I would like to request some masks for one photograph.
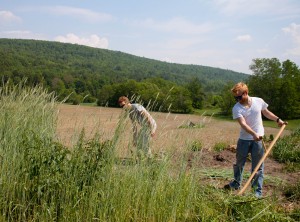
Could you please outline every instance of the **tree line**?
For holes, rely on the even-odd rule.
[[[134,80],[128,80],[124,82],[107,85],[103,86],[99,93],[98,100],[97,104],[101,106],[106,106],[113,107],[118,105],[117,102],[119,97],[123,95],[127,96],[131,99],[136,102],[142,102],[144,106],[145,106],[154,111],[170,112],[183,113],[191,113],[195,109],[201,109],[203,106],[204,97],[205,95],[200,81],[196,78],[189,82],[183,86],[178,85],[170,81],[167,81],[161,78],[151,78],[138,82]]]
[[[253,73],[246,82],[249,88],[249,95],[263,98],[269,105],[269,109],[271,110],[283,119],[300,119],[300,68],[293,62],[289,60],[281,62],[276,58],[257,58],[252,60],[252,63],[249,67]],[[229,115],[231,114],[231,110],[235,102],[230,91],[230,90],[234,83],[232,82],[222,89],[222,99],[219,105],[221,108],[223,113]]]
[[[220,107],[223,114],[230,115],[235,102],[230,91],[231,87],[241,80],[248,84],[251,96],[258,96],[264,98],[272,111],[286,119],[300,118],[300,92],[299,67],[293,62],[289,60],[282,62],[275,58],[269,58],[254,59],[249,68],[254,74],[248,75],[228,70],[210,67],[194,65],[185,65],[162,62],[154,60],[131,55],[125,53],[70,44],[54,42],[33,40],[0,39],[0,77],[3,82],[11,81],[14,85],[26,78],[28,85],[43,85],[50,92],[55,92],[59,100],[74,104],[85,102],[90,103],[96,103],[101,106],[107,106],[114,107],[119,96],[125,95],[134,100],[139,101],[153,110],[167,112],[190,113],[197,109],[205,107],[215,108]]]
[[[9,79],[15,83],[19,83],[21,79],[26,78],[28,85],[42,84],[50,91],[55,91],[61,101],[70,94],[67,102],[73,103],[90,102],[95,102],[102,88],[106,85],[112,85],[129,80],[140,82],[153,78],[160,78],[167,81],[170,81],[179,86],[183,86],[192,80],[196,78],[200,81],[205,92],[214,94],[219,92],[226,82],[242,80],[246,79],[248,75],[229,70],[197,65],[186,65],[163,62],[151,59],[135,56],[121,52],[103,49],[99,49],[73,44],[35,40],[0,39],[0,78],[5,81]]]

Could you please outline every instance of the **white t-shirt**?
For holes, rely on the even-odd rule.
[[[155,133],[157,127],[156,122],[149,113],[142,105],[138,104],[132,104],[130,114],[129,113],[130,118],[133,122],[136,121],[142,126],[145,124],[150,124],[151,132],[151,133]],[[149,118],[148,120],[144,117],[146,116],[141,113],[146,113]]]
[[[244,117],[245,120],[248,126],[260,136],[264,136],[264,129],[262,121],[262,116],[261,111],[267,108],[268,104],[262,99],[257,97],[249,97],[252,101],[252,103],[250,107],[246,107],[241,104],[238,102],[235,104],[232,110],[233,115],[233,119],[238,119],[236,118]],[[245,140],[253,140],[253,136],[245,131],[241,126],[240,137],[238,138]]]

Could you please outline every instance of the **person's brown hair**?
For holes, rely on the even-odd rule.
[[[231,90],[232,93],[235,94],[239,94],[241,91],[242,93],[247,92],[248,94],[248,87],[245,83],[241,82],[240,82],[236,84],[235,85]]]

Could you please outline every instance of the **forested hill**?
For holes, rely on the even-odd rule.
[[[0,77],[3,82],[9,80],[16,84],[26,77],[27,84],[34,85],[41,83],[51,91],[55,91],[59,94],[61,98],[70,94],[83,98],[88,95],[94,99],[99,98],[99,90],[110,85],[131,80],[135,82],[141,82],[153,78],[158,78],[175,84],[179,86],[183,86],[192,81],[196,80],[200,82],[202,90],[205,94],[212,93],[218,93],[223,89],[227,82],[237,82],[247,79],[248,75],[245,74],[223,69],[197,65],[186,65],[164,62],[128,54],[122,52],[89,47],[80,45],[46,41],[33,40],[0,39]]]
[[[206,90],[211,91],[219,91],[219,86],[229,81],[238,81],[246,79],[248,75],[228,70],[197,65],[185,65],[163,62],[136,56],[116,51],[88,47],[79,45],[55,42],[32,40],[0,39],[0,48],[1,58],[0,71],[2,75],[10,76],[13,74],[20,77],[23,75],[32,75],[43,76],[46,80],[56,77],[62,77],[65,75],[71,75],[76,78],[82,78],[89,81],[91,77],[96,79],[100,84],[118,82],[127,79],[133,79],[139,81],[151,77],[159,77],[180,84],[185,83],[193,77],[198,77]]]

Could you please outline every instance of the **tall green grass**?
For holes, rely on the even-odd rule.
[[[300,126],[298,129],[294,130],[291,134],[280,139],[274,147],[273,152],[273,157],[280,162],[285,163],[289,162],[300,163]]]
[[[274,147],[272,154],[275,159],[280,162],[285,164],[285,171],[296,172],[294,171],[299,172],[300,170],[300,129],[299,127],[295,130],[291,133],[291,134],[280,139]],[[289,184],[285,189],[285,195],[290,199],[295,201],[299,201],[300,199],[300,178],[298,178],[297,182],[294,184]],[[295,218],[296,218],[300,219],[299,208],[295,216]]]
[[[279,209],[276,196],[263,199],[254,199],[251,195],[239,197],[216,188],[213,184],[209,184],[192,169],[187,172],[187,160],[185,155],[177,158],[176,165],[172,160],[172,155],[162,159],[142,159],[138,161],[120,161],[115,154],[119,146],[119,142],[124,132],[124,121],[121,117],[113,138],[108,141],[103,141],[98,134],[92,139],[86,141],[83,129],[76,144],[68,150],[57,140],[55,135],[57,115],[55,97],[39,87],[27,88],[21,85],[14,86],[4,85],[0,92],[0,212],[0,221],[293,221],[291,217]]]

